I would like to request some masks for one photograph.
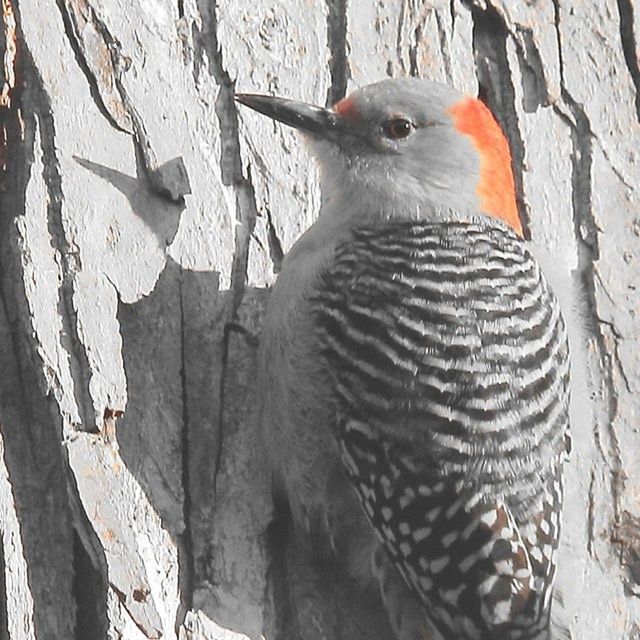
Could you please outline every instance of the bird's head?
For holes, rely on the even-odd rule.
[[[334,203],[330,210],[360,216],[403,217],[432,220],[463,219],[469,215],[482,214],[500,219],[522,234],[516,203],[509,145],[497,122],[484,104],[445,85],[421,79],[406,78],[387,80],[363,87],[328,109],[276,97],[246,94],[235,95],[239,102],[307,134],[321,169],[323,196]]]

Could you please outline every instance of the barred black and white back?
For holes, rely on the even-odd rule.
[[[569,361],[566,333],[557,302],[524,242],[503,224],[488,219],[477,223],[390,222],[353,231],[350,239],[339,246],[313,297],[318,337],[338,399],[334,424],[345,468],[384,547],[406,581],[423,602],[427,618],[444,640],[546,639],[559,534],[562,493],[562,466],[570,448],[568,408]]]

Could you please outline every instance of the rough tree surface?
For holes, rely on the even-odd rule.
[[[575,270],[572,294],[582,304],[589,392],[582,397],[582,418],[574,423],[574,452],[569,470],[561,578],[574,639],[640,639],[640,442],[638,438],[640,379],[640,208],[640,70],[639,66],[640,4],[629,0],[218,0],[2,0],[0,83],[0,551],[0,637],[14,640],[275,639],[390,639],[384,615],[366,598],[359,600],[334,566],[318,565],[289,533],[285,516],[275,517],[251,417],[255,396],[255,357],[264,302],[284,254],[317,213],[320,198],[314,169],[295,132],[234,105],[233,90],[274,93],[324,104],[333,102],[351,88],[389,76],[416,75],[445,81],[486,100],[502,122],[512,145],[523,220],[530,236]]]

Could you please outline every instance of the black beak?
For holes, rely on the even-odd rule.
[[[255,94],[235,94],[235,100],[271,118],[302,131],[313,133],[320,136],[324,136],[338,128],[338,123],[336,113],[328,109],[282,98]]]

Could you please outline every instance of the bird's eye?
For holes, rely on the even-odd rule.
[[[405,138],[410,135],[414,128],[414,126],[412,122],[404,118],[397,117],[386,121],[383,125],[383,131],[386,137],[393,139],[400,139]]]

